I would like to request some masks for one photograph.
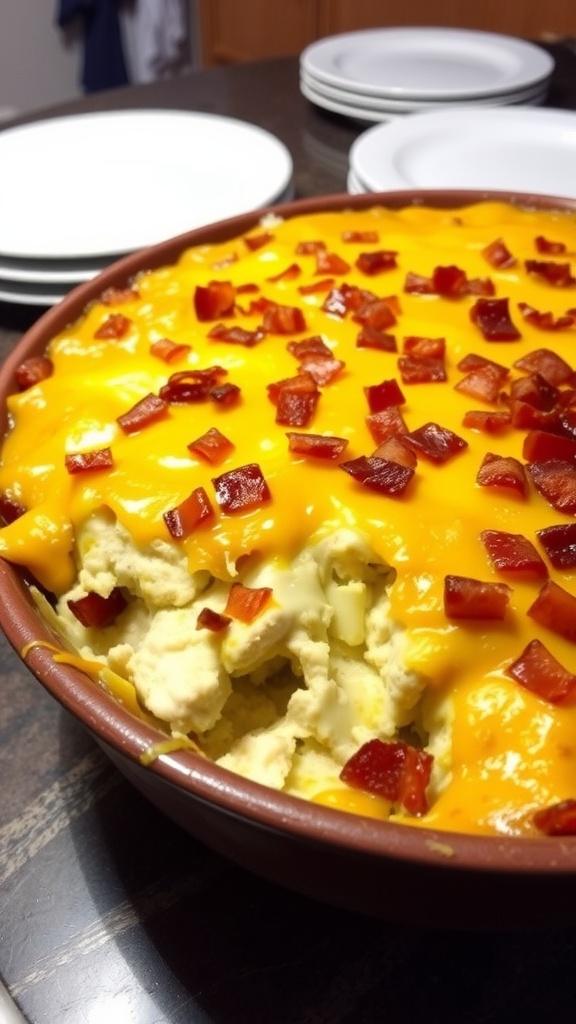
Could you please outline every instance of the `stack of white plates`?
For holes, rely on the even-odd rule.
[[[554,65],[553,59],[544,49],[525,40],[487,32],[425,27],[394,27],[346,33],[322,39],[307,47],[300,57],[300,87],[303,94],[313,103],[330,111],[362,121],[385,122],[404,118],[406,114],[462,104],[480,106],[536,105],[545,102]]]
[[[516,107],[468,107],[415,114],[401,121],[375,125],[363,132],[352,145],[349,154],[348,190],[351,194],[402,189],[490,189],[576,198],[576,112],[546,108]]]
[[[53,305],[81,281],[88,280],[121,255],[215,221],[260,208],[292,197],[292,158],[282,142],[259,127],[239,120],[204,113],[154,110],[127,110],[54,118],[0,131],[0,300],[31,305]],[[249,154],[249,159],[238,158],[238,154]]]

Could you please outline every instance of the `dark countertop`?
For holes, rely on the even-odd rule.
[[[324,906],[285,891],[234,866],[184,834],[132,789],[81,727],[45,693],[4,639],[0,639],[0,975],[31,1024],[271,1024],[364,1024],[384,1020],[408,1024],[420,1019],[445,1024],[527,1024],[542,1020],[554,1024],[574,1015],[572,972],[576,957],[576,909],[573,928],[532,933],[488,932],[449,932],[399,927]],[[20,121],[82,110],[145,107],[204,110],[242,118],[269,129],[287,144],[294,159],[296,197],[345,190],[348,148],[364,127],[315,109],[299,94],[297,60],[290,58],[191,73],[179,79],[98,94]],[[576,109],[576,56],[568,46],[550,46],[558,62],[548,105]],[[0,303],[0,355],[1,359],[43,310]]]

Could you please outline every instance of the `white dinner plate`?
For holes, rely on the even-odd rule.
[[[341,101],[327,96],[301,79],[300,88],[303,96],[316,105],[324,109],[363,123],[367,122],[373,124],[384,122],[388,123],[398,118],[403,118],[407,115],[393,112],[379,111],[364,108],[359,105]]]
[[[76,286],[76,282],[69,282],[67,287],[64,283],[54,284],[29,284],[6,280],[0,278],[0,301],[23,305],[44,306],[48,307],[54,305]]]
[[[288,149],[279,139],[257,126],[236,119],[198,112],[151,110],[128,110],[58,117],[0,131],[0,255],[19,258],[54,259],[90,258],[124,253],[160,241],[205,224],[265,206],[274,201],[289,187],[294,166]]]
[[[88,260],[67,260],[51,259],[47,260],[21,259],[15,259],[0,255],[0,280],[19,282],[30,284],[54,284],[63,283],[68,286],[72,283],[80,283],[91,279],[112,261],[110,257]]]
[[[411,114],[390,124],[377,125],[367,130],[352,144],[349,155],[349,167],[367,191],[413,188],[478,188],[511,190],[569,197],[576,196],[576,112],[519,106],[484,108],[472,107]]]
[[[310,44],[301,54],[301,68],[325,83],[372,96],[425,99],[466,99],[517,91],[548,79],[554,68],[553,58],[543,48],[524,40],[494,33],[429,27],[395,27],[360,31],[331,36]]]

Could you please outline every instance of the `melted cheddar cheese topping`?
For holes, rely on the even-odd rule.
[[[576,304],[576,288],[558,288],[525,271],[524,260],[537,258],[536,236],[564,243],[568,255],[576,252],[576,220],[567,214],[521,210],[499,203],[483,203],[453,212],[420,207],[312,214],[272,225],[268,244],[252,251],[241,238],[187,250],[176,265],[138,275],[136,296],[108,305],[98,301],[49,344],[54,375],[9,399],[11,427],[3,443],[0,490],[26,507],[26,514],[0,531],[0,554],[30,569],[44,586],[59,596],[72,586],[76,576],[74,534],[93,512],[107,507],[141,548],[156,540],[183,545],[191,572],[206,568],[216,579],[231,579],[236,562],[248,553],[286,565],[314,538],[342,527],[360,532],[397,574],[390,593],[392,619],[407,633],[406,665],[453,702],[451,781],[419,824],[471,832],[530,832],[528,813],[534,808],[576,796],[576,699],[554,706],[520,687],[505,671],[532,639],[539,638],[566,669],[576,671],[576,645],[538,624],[526,614],[540,587],[536,580],[508,580],[493,570],[479,536],[486,528],[522,534],[536,543],[537,530],[573,519],[551,507],[532,486],[526,499],[509,490],[478,486],[475,478],[486,451],[522,458],[523,431],[511,429],[496,436],[462,426],[465,412],[483,406],[455,390],[459,360],[473,352],[511,367],[522,355],[547,346],[574,363],[576,327],[546,333],[520,316],[519,302],[559,317]],[[346,368],[324,387],[308,432],[344,437],[349,443],[342,461],[373,453],[376,446],[367,425],[366,388],[399,377],[398,355],[407,336],[446,338],[447,383],[401,384],[406,401],[401,411],[410,431],[434,421],[464,439],[468,447],[440,466],[420,457],[412,482],[402,496],[387,498],[357,483],[333,461],[289,454],[285,427],[278,425],[266,386],[297,374],[298,364],[286,343],[319,334]],[[207,338],[213,323],[199,322],[194,311],[194,289],[217,280],[258,286],[260,297],[303,310],[307,327],[296,335],[269,333],[252,348]],[[222,366],[241,394],[239,403],[226,409],[212,402],[170,406],[168,416],[127,437],[116,420],[148,393],[157,393],[173,371]],[[407,272],[430,277],[436,267],[457,265],[471,278],[491,278],[497,297],[506,297],[520,340],[488,343],[469,317],[474,296],[453,299],[404,292]],[[301,287],[331,276],[384,297],[397,296],[401,308],[394,328],[398,353],[357,347],[358,323],[322,311],[327,292],[302,293]],[[443,604],[444,578],[451,574],[510,583],[510,605],[502,622],[447,620]],[[227,470],[257,462],[271,491],[271,501],[247,512],[225,514],[217,509],[212,479]],[[202,485],[218,511],[181,543],[170,539],[163,516]],[[194,456],[186,446],[214,426],[235,446],[217,468]],[[321,240],[351,266],[344,275],[317,274],[315,255],[295,255],[298,243]],[[108,447],[113,451],[113,469],[70,475],[65,468],[65,455]],[[383,248],[396,252],[397,267],[369,277],[354,266],[360,253]],[[163,337],[191,347],[188,355],[170,367],[151,353],[151,345]],[[494,269],[483,254],[485,247],[500,237],[517,260],[510,268]],[[237,316],[222,320],[255,331],[263,314],[247,312],[253,295],[239,293]],[[122,338],[97,340],[96,331],[114,311],[132,321]],[[550,577],[576,596],[576,575],[548,567]],[[378,243],[343,242],[344,231],[378,232]],[[346,807],[346,789],[325,796],[326,802]],[[301,272],[293,278],[281,273],[296,262]]]

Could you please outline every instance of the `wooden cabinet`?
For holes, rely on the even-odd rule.
[[[460,0],[359,0],[198,0],[202,59],[203,65],[209,65],[263,59],[270,57],[297,54],[309,43],[324,36],[378,26],[425,25],[458,27],[501,32],[531,39],[576,36],[576,0],[554,0],[553,4],[539,0],[482,0],[482,4],[467,4]]]

